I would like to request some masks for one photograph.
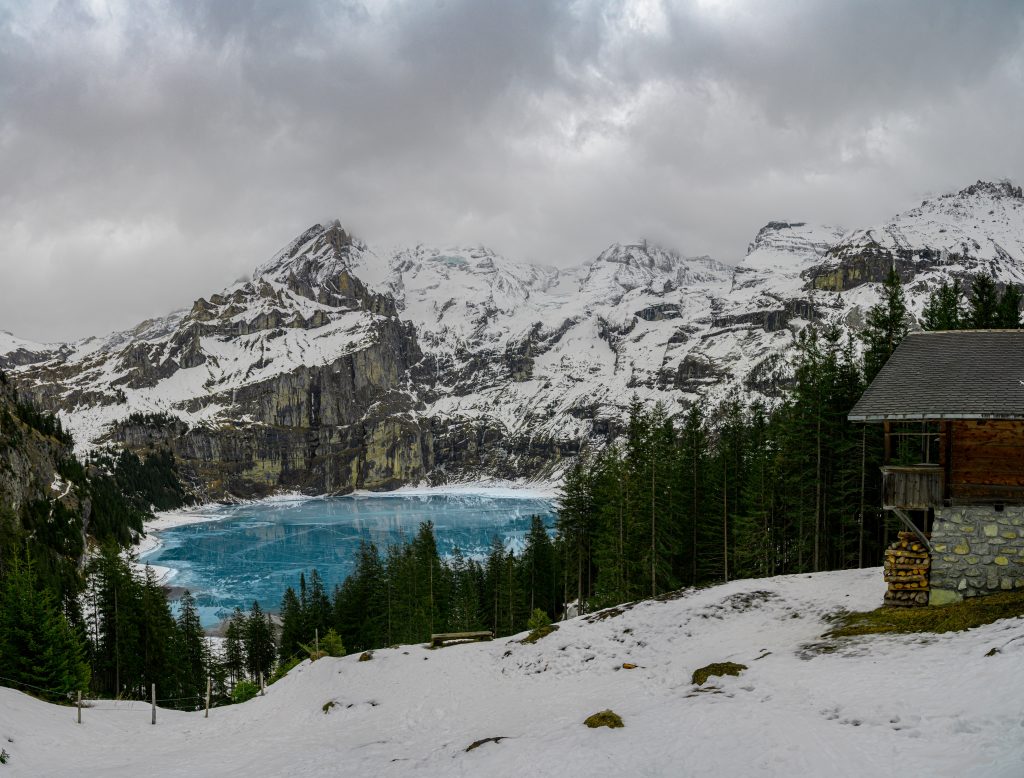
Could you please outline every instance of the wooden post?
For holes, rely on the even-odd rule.
[[[315,658],[319,659],[319,645],[318,628],[315,628]]]
[[[156,685],[154,682],[151,686],[152,708],[152,719],[151,721],[152,725],[156,725]]]
[[[204,718],[209,718],[210,703],[211,699],[212,681],[212,677],[208,675],[208,679],[206,695],[206,709]]]
[[[952,497],[952,467],[953,423],[950,421],[946,421],[944,427],[944,460],[943,458],[944,472],[943,501],[950,501]]]
[[[262,670],[259,675],[260,695],[264,696],[265,692],[264,675]]]
[[[77,693],[77,723],[81,725],[81,701],[82,697],[80,689]]]

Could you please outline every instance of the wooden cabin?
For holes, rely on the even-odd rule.
[[[883,507],[898,516],[918,546],[926,549],[931,560],[926,579],[927,598],[918,593],[915,602],[946,603],[999,590],[1024,588],[1024,330],[911,333],[903,340],[848,416],[851,421],[884,424]]]

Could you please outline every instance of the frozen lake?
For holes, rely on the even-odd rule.
[[[174,570],[168,584],[190,590],[197,598],[204,626],[214,626],[237,606],[248,609],[255,598],[267,610],[277,611],[286,586],[297,587],[299,574],[317,567],[330,591],[348,575],[361,538],[374,542],[383,553],[389,545],[412,539],[422,521],[433,520],[438,548],[443,557],[458,547],[468,556],[484,556],[495,535],[517,550],[522,543],[533,515],[540,515],[549,528],[555,523],[553,500],[537,497],[458,493],[403,494],[393,493],[286,501],[272,501],[234,506],[212,506],[194,511],[204,521],[158,531],[159,546],[143,555],[139,561]]]

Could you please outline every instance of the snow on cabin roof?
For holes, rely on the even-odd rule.
[[[902,341],[847,417],[852,421],[916,420],[921,419],[1024,419],[1024,330],[970,330],[912,333]]]

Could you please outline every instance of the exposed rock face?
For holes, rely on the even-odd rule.
[[[412,248],[379,254],[335,223],[310,227],[245,281],[195,302],[190,308],[110,336],[62,346],[42,346],[0,335],[0,364],[10,365],[22,390],[62,417],[82,447],[112,442],[138,449],[165,442],[211,496],[264,494],[281,488],[325,492],[390,488],[407,482],[497,475],[511,477],[550,474],[589,441],[600,443],[618,434],[631,401],[663,402],[671,414],[698,400],[708,407],[729,391],[775,403],[791,379],[789,361],[798,332],[810,322],[836,323],[858,331],[888,269],[895,265],[904,281],[910,306],[918,315],[931,289],[944,280],[989,271],[999,284],[1024,283],[1024,201],[1017,186],[981,182],[893,217],[882,226],[850,231],[791,221],[772,221],[758,232],[743,259],[732,268],[707,257],[686,257],[646,243],[614,244],[590,262],[563,271],[510,261],[485,248]]]
[[[87,506],[80,503],[76,491],[58,476],[58,463],[72,454],[70,448],[55,437],[37,430],[20,419],[15,404],[16,398],[14,388],[0,373],[0,511],[6,511],[17,522],[22,511],[33,502],[60,499],[78,515],[87,518]]]
[[[809,284],[818,289],[845,291],[866,283],[882,281],[891,267],[895,267],[905,283],[937,271],[960,280],[979,270],[992,274],[1001,282],[1021,283],[1024,279],[1024,202],[1020,188],[1007,182],[993,183],[979,181],[959,192],[924,201],[919,207],[901,214],[880,227],[853,231],[829,248],[826,261],[808,273]]]

